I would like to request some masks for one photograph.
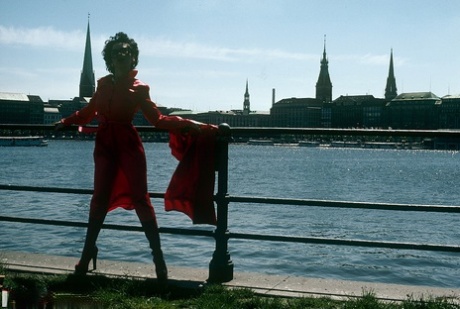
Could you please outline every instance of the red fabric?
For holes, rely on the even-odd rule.
[[[157,108],[156,104],[151,101],[149,94],[149,86],[135,78],[137,71],[133,70],[127,79],[114,83],[112,74],[99,79],[97,90],[87,106],[68,117],[61,120],[65,125],[69,125],[73,124],[84,125],[90,122],[96,115],[101,116],[108,122],[113,123],[131,123],[136,112],[140,109],[148,121],[156,127],[169,130],[181,129],[189,125],[194,121],[175,116],[164,116]]]
[[[174,156],[180,161],[173,175],[165,195],[165,207],[166,211],[176,210],[184,213],[192,219],[193,224],[205,224],[216,225],[216,217],[213,199],[215,179],[215,151],[217,127],[209,125],[201,126],[201,134],[186,134],[170,133],[170,147]]]
[[[129,210],[135,209],[141,221],[146,221],[155,219],[155,214],[148,195],[147,187],[146,160],[143,146],[138,134],[134,127],[130,124],[109,123],[101,127],[97,133],[94,154],[95,169],[94,178],[94,193],[91,201],[90,216],[93,218],[103,218],[107,212],[115,209],[119,207]]]
[[[192,121],[178,117],[163,116],[150,99],[149,94],[149,86],[134,78],[138,71],[132,71],[127,79],[115,82],[111,75],[101,78],[98,82],[97,90],[87,106],[61,121],[66,125],[76,124],[81,125],[89,123],[96,115],[100,120],[96,135],[94,154],[95,171],[94,176],[94,193],[91,201],[90,218],[104,218],[107,212],[119,207],[127,209],[135,209],[141,221],[155,219],[154,211],[147,190],[147,172],[145,154],[141,140],[136,130],[131,123],[136,112],[140,109],[148,121],[158,128],[173,130],[179,130],[190,125]]]

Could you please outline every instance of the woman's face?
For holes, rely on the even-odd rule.
[[[127,43],[116,43],[113,47],[111,53],[112,61],[114,68],[114,73],[117,75],[124,75],[131,71],[133,59],[132,58],[132,53],[130,45]]]

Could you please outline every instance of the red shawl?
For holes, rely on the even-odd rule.
[[[174,210],[182,212],[189,216],[192,220],[193,224],[207,224],[216,225],[216,217],[213,199],[215,179],[215,151],[217,127],[210,125],[202,125],[200,134],[188,134],[170,133],[170,140],[169,144],[173,155],[180,161],[173,175],[165,195],[165,210],[170,211]]]

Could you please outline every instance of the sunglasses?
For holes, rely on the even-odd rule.
[[[112,56],[116,56],[120,54],[127,54],[131,55],[132,53],[131,48],[128,46],[120,46],[122,47],[117,47],[113,49],[112,48],[111,54]]]

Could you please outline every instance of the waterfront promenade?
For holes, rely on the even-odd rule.
[[[336,299],[345,299],[362,296],[364,292],[373,292],[378,299],[394,301],[404,300],[408,298],[417,299],[432,297],[453,297],[460,301],[460,288],[446,288],[365,282],[313,278],[278,275],[267,275],[258,273],[254,269],[255,273],[241,273],[235,272],[233,280],[223,284],[231,288],[248,288],[261,295],[288,297],[328,297]],[[0,251],[0,260],[10,271],[45,274],[70,274],[73,270],[73,266],[77,262],[77,258],[9,251]],[[139,279],[147,279],[154,278],[154,264],[124,262],[105,260],[98,260],[98,269],[93,273],[106,276]],[[170,284],[181,288],[198,289],[207,283],[208,269],[199,269],[169,266]]]

